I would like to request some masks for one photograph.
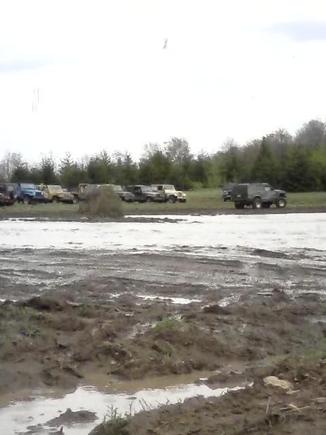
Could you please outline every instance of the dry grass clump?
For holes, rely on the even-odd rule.
[[[87,194],[85,200],[79,204],[79,209],[80,213],[90,216],[97,217],[108,217],[117,218],[123,216],[122,203],[121,199],[116,195],[110,187],[102,187],[91,190]]]

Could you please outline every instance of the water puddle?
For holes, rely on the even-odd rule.
[[[201,302],[201,299],[192,299],[179,297],[163,296],[151,295],[147,295],[137,294],[136,296],[146,301],[146,300],[155,301],[159,301],[157,300],[172,302],[170,303],[184,305],[192,303],[196,303]]]
[[[38,396],[31,400],[13,403],[5,408],[0,409],[1,433],[6,434],[22,434],[27,432],[29,427],[40,425],[45,429],[45,434],[50,428],[46,423],[50,420],[58,416],[69,408],[74,411],[85,410],[95,412],[98,418],[96,422],[88,423],[77,423],[69,427],[64,425],[64,433],[67,435],[86,435],[98,424],[102,421],[105,416],[109,417],[112,410],[122,415],[129,415],[145,410],[150,410],[166,404],[173,404],[182,402],[186,399],[198,396],[209,397],[218,397],[228,392],[244,388],[239,386],[230,388],[227,387],[214,389],[204,384],[192,384],[187,384],[164,388],[144,389],[140,390],[133,394],[127,393],[104,393],[97,390],[92,387],[80,387],[74,392],[66,395],[62,398],[58,399],[48,398]]]
[[[325,324],[326,322],[326,316],[321,316],[317,317],[314,317],[308,318],[310,322],[314,324],[318,323],[322,323]]]
[[[217,302],[220,307],[226,307],[231,304],[234,303],[238,303],[240,299],[241,294],[233,294],[227,297],[225,297]]]

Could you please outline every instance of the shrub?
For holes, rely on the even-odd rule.
[[[128,424],[130,415],[123,416],[119,414],[118,409],[112,406],[108,409],[108,415],[105,417],[103,422],[97,426],[91,431],[89,435],[131,435],[126,427]]]
[[[174,318],[166,318],[162,320],[156,323],[156,324],[153,328],[153,332],[156,333],[163,333],[167,331],[172,331],[174,332],[183,330],[185,326],[185,323],[181,320]]]
[[[84,201],[80,203],[79,208],[80,213],[85,214],[89,216],[100,217],[111,217],[115,218],[124,216],[123,215],[121,199],[114,193],[110,187],[101,187],[92,190],[88,192]]]
[[[122,417],[119,417],[111,421],[105,421],[99,425],[97,426],[91,431],[89,435],[129,435],[129,431],[126,428],[128,421]]]

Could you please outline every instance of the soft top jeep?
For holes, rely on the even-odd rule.
[[[246,206],[251,206],[256,209],[264,208],[268,208],[274,203],[278,208],[282,208],[286,207],[287,202],[286,197],[286,192],[282,190],[273,189],[268,183],[241,183],[233,186],[232,193],[232,199],[237,209],[242,209]]]

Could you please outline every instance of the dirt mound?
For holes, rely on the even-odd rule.
[[[230,311],[226,308],[219,306],[221,305],[216,304],[212,304],[203,307],[203,311],[204,313],[215,314],[226,315],[230,314]]]
[[[58,298],[55,298],[47,296],[38,296],[29,299],[26,301],[19,303],[22,307],[28,307],[41,311],[62,311],[68,307],[68,303],[65,301]]]
[[[150,434],[161,435],[184,435],[189,434],[214,435],[218,434],[239,435],[249,434],[258,435],[266,434],[275,435],[283,435],[287,434],[304,435],[311,433],[318,435],[324,434],[326,430],[326,421],[324,417],[326,410],[325,386],[326,366],[320,366],[319,362],[312,360],[303,365],[291,367],[294,371],[304,367],[308,375],[305,380],[300,380],[289,374],[286,380],[294,386],[294,390],[290,392],[281,388],[270,386],[264,386],[263,377],[255,377],[253,386],[244,390],[234,391],[219,398],[198,398],[190,399],[181,404],[165,406],[153,411],[143,412],[131,418],[124,419],[123,432],[114,432],[115,421],[105,423],[97,427],[91,434],[102,435],[109,433],[129,435],[135,434],[140,435]],[[279,372],[282,368],[282,364],[274,367],[275,371]]]

